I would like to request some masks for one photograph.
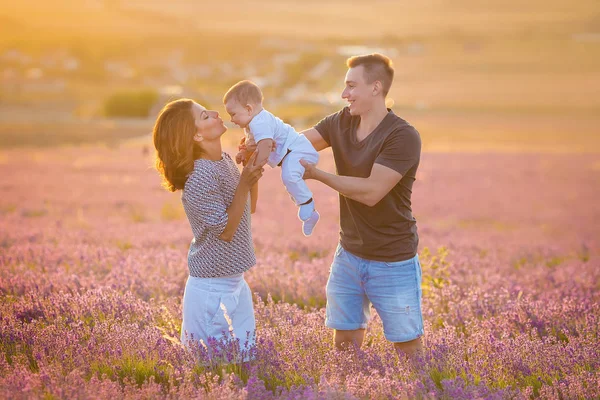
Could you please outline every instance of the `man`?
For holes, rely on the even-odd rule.
[[[408,355],[413,355],[422,350],[423,322],[421,307],[421,268],[417,254],[418,238],[416,222],[412,214],[411,203],[412,187],[420,160],[421,144],[420,136],[415,128],[386,108],[385,100],[393,80],[394,71],[390,59],[378,53],[348,59],[345,86],[342,96],[350,104],[342,110],[323,119],[311,129],[302,132],[319,152],[331,145],[338,174],[329,174],[304,161],[305,179],[317,179],[340,193],[340,242],[335,253],[327,285],[326,325],[334,330],[334,341],[337,348],[343,348],[350,344],[361,346],[372,303],[382,320],[386,339],[394,343],[396,349]]]

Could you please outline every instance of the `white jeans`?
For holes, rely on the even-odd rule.
[[[197,341],[202,340],[206,345],[209,338],[221,339],[225,338],[229,339],[234,338],[239,339],[240,350],[247,350],[254,346],[256,325],[250,288],[241,273],[233,276],[218,278],[201,278],[189,276],[186,285],[183,300],[183,318],[181,334],[181,342],[189,346],[191,340]]]
[[[305,168],[300,164],[300,160],[303,159],[308,162],[314,164],[318,163],[319,157],[318,153],[314,148],[310,142],[304,135],[300,135],[292,144],[291,151],[283,160],[281,168],[281,175],[282,181],[296,205],[299,205],[306,202],[312,198],[312,193],[303,179]]]

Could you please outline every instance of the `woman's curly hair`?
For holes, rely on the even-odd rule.
[[[202,147],[193,139],[197,131],[192,111],[193,99],[178,99],[165,105],[158,116],[153,129],[153,139],[156,152],[156,168],[163,178],[163,186],[172,192],[183,189],[188,176],[194,170],[194,161],[202,155]]]

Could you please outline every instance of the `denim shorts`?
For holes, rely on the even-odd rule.
[[[414,340],[424,334],[421,304],[422,293],[421,286],[421,266],[417,255],[408,260],[393,262],[372,261],[355,256],[338,245],[331,268],[327,286],[326,326],[338,330],[350,330],[365,329],[370,316],[370,307],[372,303],[382,321],[384,333],[387,340],[393,342],[404,342]]]

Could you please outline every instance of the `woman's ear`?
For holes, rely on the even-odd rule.
[[[194,140],[198,142],[202,142],[203,141],[203,137],[199,134],[201,133],[196,133],[193,138]]]

